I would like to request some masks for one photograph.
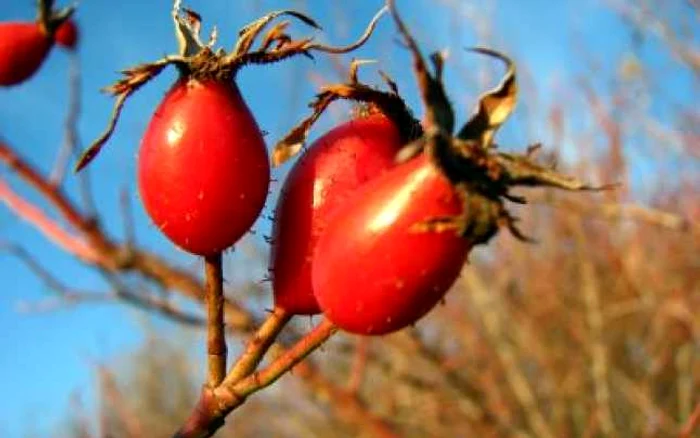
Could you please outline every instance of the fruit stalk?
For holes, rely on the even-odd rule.
[[[215,388],[204,386],[197,405],[182,427],[174,434],[172,438],[206,438],[212,436],[224,423],[225,417],[232,411],[243,404],[249,396],[271,385],[324,343],[337,331],[337,327],[325,318],[321,323],[265,368],[255,372],[236,382],[224,383]]]
[[[220,252],[217,254],[205,257],[205,288],[207,312],[207,342],[208,364],[208,374],[207,385],[211,388],[215,388],[223,381],[226,374],[226,358],[227,350],[224,332],[224,308],[223,289],[222,256]]]
[[[292,315],[280,307],[275,307],[254,335],[250,339],[245,350],[223,381],[223,385],[230,385],[239,381],[253,372],[257,367],[265,354],[270,348],[281,331],[291,319]]]

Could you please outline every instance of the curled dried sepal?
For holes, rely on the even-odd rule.
[[[112,85],[102,90],[117,97],[106,129],[83,153],[76,164],[75,171],[79,171],[89,164],[97,155],[113,133],[117,122],[126,100],[132,94],[142,86],[161,73],[164,68],[171,64],[180,64],[184,62],[184,59],[179,57],[169,57],[154,63],[140,65],[122,72],[124,77]]]
[[[550,187],[572,191],[601,191],[615,188],[618,184],[610,184],[599,186],[594,186],[586,183],[577,178],[562,174],[551,168],[540,165],[533,161],[530,154],[521,155],[506,153],[499,153],[492,158],[501,166],[504,183],[509,186]]]
[[[312,52],[321,52],[335,54],[342,54],[351,52],[365,44],[373,32],[378,21],[387,9],[383,7],[373,18],[368,25],[364,33],[356,41],[349,45],[337,47],[316,43],[312,37],[295,40],[285,33],[286,24],[277,25],[266,34],[261,45],[255,50],[251,50],[255,40],[260,34],[266,25],[276,18],[283,15],[289,15],[299,19],[313,27],[320,28],[317,23],[307,16],[295,11],[286,10],[273,12],[258,20],[244,27],[241,31],[239,40],[233,51],[227,57],[225,63],[234,73],[246,65],[272,63],[297,55],[302,55],[312,58]]]
[[[200,52],[206,45],[202,43],[200,39],[201,23],[201,16],[193,11],[188,9],[182,9],[180,0],[175,0],[173,5],[172,16],[174,22],[176,37],[178,41],[178,54],[181,56],[193,56]]]
[[[239,38],[229,58],[233,60],[250,52],[250,50],[255,40],[269,23],[280,16],[290,16],[298,19],[308,25],[317,29],[322,29],[313,19],[303,14],[293,10],[281,10],[274,11],[250,23],[242,28],[239,32]]]
[[[486,48],[476,47],[468,50],[500,59],[506,64],[507,70],[500,84],[492,90],[485,93],[480,97],[475,113],[457,134],[457,138],[464,140],[476,140],[485,148],[491,147],[495,133],[500,126],[504,123],[513,111],[517,100],[516,67],[510,58],[496,51]]]
[[[390,91],[381,91],[358,81],[357,71],[359,66],[371,62],[367,60],[353,60],[349,70],[349,82],[345,84],[335,84],[323,87],[310,106],[312,110],[311,115],[304,119],[276,144],[272,153],[272,166],[278,166],[297,154],[304,146],[310,129],[331,103],[340,99],[344,99],[371,104],[385,115],[393,120],[400,129],[405,141],[410,141],[420,136],[421,132],[419,122],[414,119],[401,97],[396,93],[397,89],[395,84],[385,74],[381,75],[389,83]]]
[[[506,227],[517,239],[533,242],[516,227],[517,219],[506,209],[506,201],[525,204],[527,199],[510,193],[511,188],[518,186],[551,187],[576,191],[608,189],[613,186],[594,187],[577,179],[557,172],[553,169],[538,164],[533,160],[537,147],[531,147],[522,155],[498,153],[491,147],[495,133],[513,111],[517,95],[516,70],[513,63],[508,57],[490,49],[476,48],[471,50],[500,59],[506,63],[507,71],[500,85],[481,96],[476,113],[456,136],[452,135],[453,113],[442,84],[442,71],[445,57],[438,53],[431,56],[435,74],[429,72],[417,44],[397,13],[394,0],[386,0],[398,29],[413,57],[415,75],[426,111],[425,129],[422,136],[405,147],[398,156],[405,161],[422,152],[428,154],[431,161],[450,181],[464,203],[462,213],[456,216],[432,218],[416,223],[413,232],[455,232],[476,244],[483,244],[489,241],[501,227]]]
[[[55,2],[52,0],[39,0],[37,6],[37,21],[38,23],[47,35],[52,36],[61,24],[70,18],[75,11],[75,5],[71,5],[54,11],[53,8]]]
[[[397,27],[413,57],[413,66],[425,109],[425,121],[426,127],[436,126],[440,129],[451,134],[454,129],[454,112],[443,86],[441,76],[444,54],[438,51],[430,56],[436,71],[434,76],[430,74],[426,63],[416,42],[398,13],[394,0],[387,0],[387,5]]]

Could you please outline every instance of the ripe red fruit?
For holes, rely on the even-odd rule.
[[[312,262],[313,290],[320,306],[326,317],[345,331],[367,335],[379,335],[395,331],[414,323],[438,303],[458,276],[472,244],[452,230],[439,231],[416,230],[420,223],[438,217],[461,215],[463,206],[461,198],[445,176],[425,155],[421,155],[407,162],[397,166],[366,184],[334,212],[318,242]]]
[[[79,37],[79,33],[77,25],[74,21],[69,19],[63,22],[57,29],[54,35],[54,38],[57,43],[65,48],[73,50],[77,46]]]
[[[271,273],[275,304],[293,314],[315,314],[320,312],[312,287],[311,276],[311,260],[319,237],[335,209],[344,204],[359,187],[393,165],[395,155],[403,144],[396,125],[381,113],[375,113],[337,126],[314,142],[290,171],[278,201],[273,227],[273,238],[271,258]]]
[[[8,22],[0,24],[0,86],[6,86],[17,85],[30,77],[38,70],[52,46],[52,41],[37,23],[31,22]]]
[[[176,83],[161,102],[149,124],[138,154],[138,185],[145,208],[156,226],[177,245],[190,252],[202,255],[213,255],[233,245],[253,224],[264,204],[268,191],[270,169],[265,144],[260,130],[237,87],[232,81],[200,80],[184,77]]]

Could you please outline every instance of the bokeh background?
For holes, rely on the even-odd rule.
[[[700,417],[700,112],[697,106],[700,82],[700,7],[695,0],[478,1],[458,0],[399,0],[397,4],[425,52],[448,49],[446,84],[459,118],[466,121],[480,93],[498,84],[503,66],[463,50],[481,44],[510,54],[518,65],[521,93],[517,111],[496,138],[504,150],[524,150],[528,144],[543,142],[543,160],[557,160],[561,168],[594,183],[620,182],[619,190],[602,194],[527,193],[533,205],[518,209],[524,229],[540,243],[528,246],[503,233],[489,247],[479,249],[445,303],[415,328],[387,338],[366,340],[342,335],[313,356],[314,373],[297,371],[235,413],[221,436],[447,436],[692,436],[693,414]],[[0,437],[164,436],[182,420],[195,400],[204,354],[202,331],[114,298],[70,300],[54,291],[12,248],[19,246],[71,291],[105,294],[115,285],[63,250],[5,204],[0,205],[0,394]],[[37,75],[20,87],[0,90],[0,138],[47,175],[56,175],[74,98],[78,98],[77,143],[82,147],[101,132],[111,111],[112,99],[98,91],[118,78],[119,70],[175,51],[169,1],[89,1],[77,6],[82,40],[76,57],[56,48]],[[392,76],[418,116],[422,111],[406,50],[398,44],[394,24],[385,16],[368,44],[350,56],[295,59],[266,67],[248,66],[238,76],[241,90],[271,145],[307,113],[307,104],[320,85],[344,79],[352,57],[379,61],[360,70],[363,81],[380,85],[379,68]],[[136,244],[163,257],[194,277],[200,274],[200,261],[174,248],[149,223],[135,193],[135,153],[154,107],[176,76],[169,70],[129,99],[113,138],[89,170],[92,199],[106,234],[123,243],[126,223],[133,223]],[[203,15],[205,30],[218,26],[220,46],[232,47],[238,28],[271,9],[294,8],[309,14],[324,26],[317,38],[337,44],[353,41],[383,2],[257,1],[242,2],[193,0],[185,4]],[[255,316],[272,306],[266,275],[268,219],[276,197],[276,189],[252,234],[226,257],[227,291]],[[198,314],[198,304],[183,299],[177,290],[161,290],[134,271],[119,276],[124,286],[147,296],[169,297],[174,306]],[[46,202],[2,165],[0,180],[61,223]],[[0,0],[0,20],[32,20],[35,8],[31,0]],[[348,105],[334,105],[311,134],[314,138],[349,115]],[[81,206],[80,179],[68,172],[61,186]],[[233,357],[245,338],[230,336]],[[313,30],[294,23],[293,35],[307,35]],[[290,164],[275,171],[277,190]],[[304,331],[313,321],[301,320],[297,327]]]

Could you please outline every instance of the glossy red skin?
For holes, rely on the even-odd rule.
[[[315,296],[326,317],[345,331],[366,335],[378,335],[390,333],[414,323],[435,306],[458,277],[471,247],[470,243],[456,234],[454,230],[439,232],[430,231],[418,232],[411,228],[416,224],[434,217],[458,215],[462,210],[462,202],[448,180],[422,155],[392,169],[365,185],[334,213],[320,238],[312,262],[312,277]]]
[[[0,86],[9,86],[19,84],[32,76],[40,67],[52,46],[52,41],[41,29],[37,23],[29,22],[6,22],[0,24]]]
[[[213,255],[233,245],[249,230],[261,211],[268,193],[270,170],[267,151],[261,132],[235,84],[228,82],[181,79],[168,92],[152,117],[142,141],[138,156],[138,183],[142,201],[152,220],[169,239],[186,251],[201,255]]]
[[[55,41],[60,45],[64,47],[72,50],[77,46],[79,38],[79,33],[78,28],[75,22],[69,19],[65,21],[59,26],[54,35]]]
[[[341,205],[363,184],[393,166],[394,157],[402,145],[400,134],[394,124],[381,114],[376,114],[367,117],[353,120],[338,126],[315,141],[290,171],[278,201],[273,228],[273,241],[271,257],[271,270],[275,304],[294,314],[315,314],[321,312],[312,290],[311,275],[311,259],[319,235],[324,229],[330,214]]]

